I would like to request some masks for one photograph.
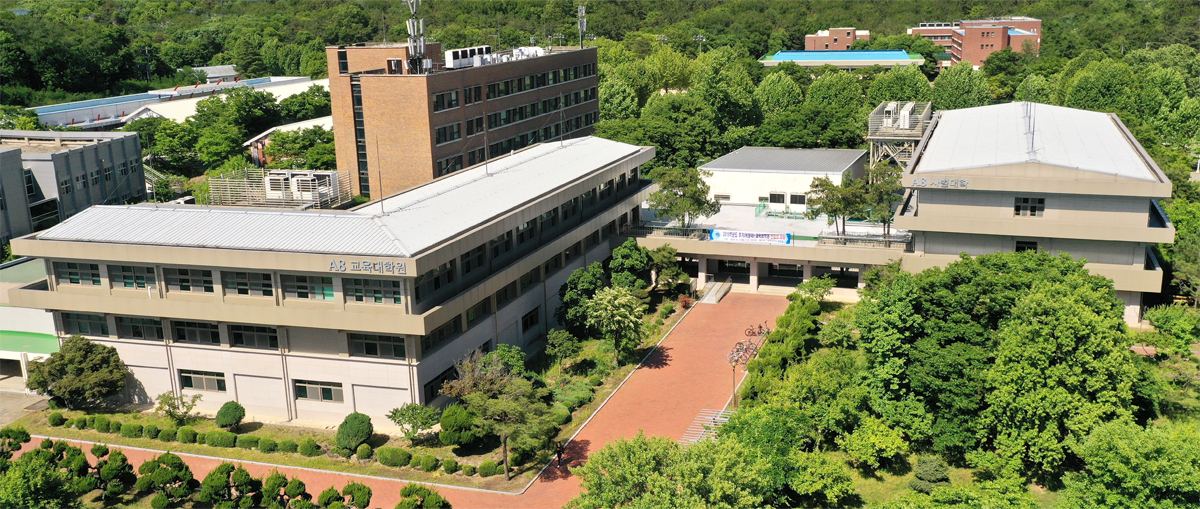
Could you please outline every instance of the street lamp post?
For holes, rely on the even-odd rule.
[[[703,53],[703,44],[706,40],[705,36],[704,35],[700,35],[699,34],[693,36],[693,40],[699,43],[699,53]]]
[[[668,36],[664,35],[657,35],[655,40],[661,44],[665,44],[669,39]]]

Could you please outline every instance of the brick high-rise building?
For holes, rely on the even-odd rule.
[[[805,50],[809,51],[824,50],[849,50],[857,39],[869,40],[870,36],[870,30],[858,30],[853,27],[842,27],[840,28],[831,28],[827,30],[820,30],[815,34],[809,34],[805,36]]]
[[[1010,47],[1015,51],[1024,51],[1024,41],[1031,41],[1033,52],[1039,51],[1042,26],[1042,20],[1025,17],[1006,17],[978,20],[968,20],[952,23],[922,23],[917,27],[908,29],[907,34],[918,35],[944,47],[950,56],[949,65],[965,61],[971,62],[976,68],[980,67],[991,53]]]
[[[596,86],[597,49],[553,48],[548,52],[537,46],[493,53],[489,46],[443,51],[439,44],[428,44],[426,73],[414,74],[407,67],[408,45],[379,45],[332,46],[327,48],[333,123],[338,169],[350,173],[353,192],[370,198],[381,198],[535,143],[590,134],[598,116]]]

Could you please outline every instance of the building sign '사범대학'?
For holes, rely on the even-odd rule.
[[[746,243],[774,244],[781,245],[791,245],[791,233],[769,233],[722,230],[714,229],[710,231],[710,240],[715,241]]]
[[[970,180],[964,179],[933,178],[929,179],[923,177],[919,178],[914,178],[910,187],[925,187],[948,188],[967,188]]]
[[[334,259],[330,261],[329,271],[338,272],[361,272],[381,274],[393,274],[402,275],[406,274],[406,266],[405,262],[391,261],[353,260]]]

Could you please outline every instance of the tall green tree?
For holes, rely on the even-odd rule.
[[[940,110],[968,108],[987,105],[991,103],[991,94],[986,78],[982,72],[974,70],[970,62],[960,62],[942,71],[935,80],[931,97],[934,108]]]
[[[1196,440],[1198,430],[1194,424],[1169,424],[1163,427],[1152,426],[1143,428],[1128,422],[1117,420],[1098,426],[1074,448],[1083,464],[1079,471],[1067,474],[1063,494],[1062,508],[1079,509],[1102,507],[1143,508],[1182,507],[1194,505],[1200,500],[1200,441]]]
[[[901,66],[895,67],[876,78],[868,90],[867,96],[869,104],[877,104],[890,101],[928,101],[932,90],[928,78],[915,66]]]
[[[840,184],[835,184],[827,177],[818,177],[813,180],[808,195],[805,214],[809,217],[814,219],[821,216],[825,216],[835,228],[835,232],[840,235],[845,233],[845,223],[849,217],[864,212],[865,199],[868,197],[866,180],[860,179],[846,179]]]
[[[1024,101],[1051,104],[1053,86],[1049,80],[1037,74],[1029,74],[1018,86],[1014,93],[1014,99],[1018,101]]]
[[[27,384],[28,389],[62,399],[69,408],[76,408],[95,403],[115,395],[125,388],[126,378],[132,375],[120,358],[115,348],[95,343],[81,336],[72,336],[64,340],[58,351],[50,355],[46,360],[30,363]]]
[[[760,82],[754,93],[754,97],[762,111],[764,118],[769,118],[789,109],[801,106],[804,101],[804,91],[787,73],[777,72],[768,75]]]
[[[590,338],[592,330],[588,323],[586,303],[602,288],[606,286],[604,271],[602,266],[598,261],[587,266],[576,269],[559,289],[559,298],[561,303],[555,310],[555,319],[564,329],[574,336],[580,338]]]
[[[602,120],[622,120],[637,117],[640,110],[636,93],[626,82],[619,78],[611,78],[602,81],[598,89],[598,95],[600,107],[600,116]]]
[[[467,393],[461,397],[471,412],[477,414],[479,428],[486,433],[495,435],[500,438],[506,478],[511,479],[510,458],[509,452],[511,448],[530,451],[544,447],[556,429],[549,407],[545,401],[550,389],[542,388],[535,388],[530,380],[515,376],[507,379],[495,395],[482,392]]]
[[[650,251],[638,245],[636,239],[631,237],[612,251],[612,259],[609,264],[609,268],[614,286],[621,286],[631,291],[641,290],[645,288],[647,284],[645,280],[650,270]]]
[[[27,454],[10,465],[0,478],[0,507],[17,509],[24,508],[64,509],[78,506],[79,498],[83,493],[77,489],[72,474],[63,470],[45,454]]]
[[[588,324],[596,330],[612,343],[615,351],[614,364],[619,365],[621,357],[636,348],[646,335],[642,319],[644,311],[642,302],[628,290],[621,287],[601,288],[587,303]]]
[[[651,176],[660,188],[650,195],[648,201],[649,206],[659,218],[669,221],[677,221],[681,227],[690,227],[697,219],[714,215],[720,211],[720,203],[709,196],[710,188],[703,178],[712,176],[710,172],[693,168],[661,167],[653,170]]]
[[[279,102],[279,114],[281,123],[291,123],[331,115],[331,100],[329,91],[325,88],[318,85],[313,85],[303,92],[285,98]]]

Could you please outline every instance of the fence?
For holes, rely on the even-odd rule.
[[[249,168],[209,179],[209,202],[214,205],[286,208],[307,208],[330,209],[350,201],[350,180],[348,175],[340,172],[318,172],[322,178],[312,178],[308,175],[293,175],[288,178],[273,180],[269,189],[266,176],[271,172],[304,173],[290,170],[267,170],[255,168]]]

